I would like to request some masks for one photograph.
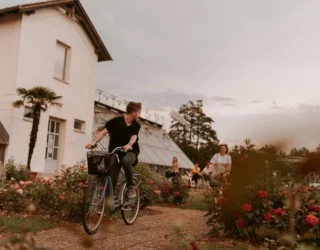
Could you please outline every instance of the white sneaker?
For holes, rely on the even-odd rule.
[[[136,196],[136,191],[134,186],[130,186],[129,188],[128,186],[127,196],[130,198],[135,198]]]

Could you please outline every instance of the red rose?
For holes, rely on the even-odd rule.
[[[243,229],[245,226],[243,218],[239,218],[241,219],[238,219],[236,223],[237,223],[238,228]]]
[[[246,213],[251,211],[252,210],[252,206],[249,204],[244,204],[241,206],[241,210]]]
[[[42,184],[46,182],[44,178],[42,178],[39,180],[40,184]]]
[[[310,192],[314,190],[314,187],[313,186],[309,186],[308,188],[308,192],[309,190]]]
[[[268,197],[268,193],[266,191],[260,190],[255,192],[257,193],[256,194],[259,198],[264,199],[262,198],[267,198]]]
[[[226,199],[225,198],[221,198],[217,200],[217,204],[218,206],[222,206],[226,203]]]
[[[319,220],[316,216],[312,215],[307,215],[305,219],[305,223],[311,226],[314,226],[318,224]]]
[[[320,207],[312,205],[309,207],[309,211],[313,212],[317,212],[320,211]]]
[[[176,191],[178,192],[174,192],[174,196],[177,197],[181,196],[180,195],[180,192]]]
[[[197,244],[195,243],[197,242],[192,242],[194,243],[191,243],[192,248],[193,246],[193,250],[198,250],[199,249]]]
[[[278,209],[274,209],[273,212],[274,215],[281,217],[285,215],[286,215],[286,210],[282,208],[276,208]]]
[[[224,189],[222,192],[222,194],[223,196],[228,198],[232,198],[232,194],[230,190],[228,189]]]
[[[264,220],[268,222],[272,220],[272,214],[269,212],[268,212],[263,215],[264,219]]]

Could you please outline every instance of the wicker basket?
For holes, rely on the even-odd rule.
[[[91,152],[87,152],[88,172],[88,174],[93,175],[109,176],[111,172],[112,169],[117,167],[119,163],[118,157],[116,154],[108,153],[107,153],[103,151],[89,151]]]

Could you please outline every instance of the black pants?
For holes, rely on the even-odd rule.
[[[195,181],[196,184],[198,184],[198,180],[200,177],[200,175],[199,174],[195,174],[192,176],[192,180]]]
[[[115,188],[117,183],[118,178],[121,167],[122,166],[125,172],[125,174],[127,182],[127,186],[133,186],[133,174],[132,167],[135,163],[137,160],[137,155],[132,152],[126,152],[128,153],[123,153],[119,154],[120,162],[120,164],[115,168],[111,171],[111,175],[113,187]]]

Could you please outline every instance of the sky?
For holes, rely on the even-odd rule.
[[[241,143],[245,138],[251,138],[254,143],[260,145],[281,140],[290,141],[290,147],[299,147],[306,146],[313,150],[320,142],[320,45],[320,14],[320,1],[312,0],[231,0],[166,0],[158,1],[142,0],[128,1],[106,0],[81,0],[84,7],[113,58],[113,61],[99,63],[97,71],[97,87],[107,92],[128,100],[141,101],[145,107],[152,109],[165,116],[165,128],[169,129],[170,121],[169,113],[171,109],[178,110],[181,105],[191,100],[203,99],[205,112],[214,119],[213,127],[216,131],[220,141],[232,145]],[[0,8],[28,2],[24,0],[0,0]]]

